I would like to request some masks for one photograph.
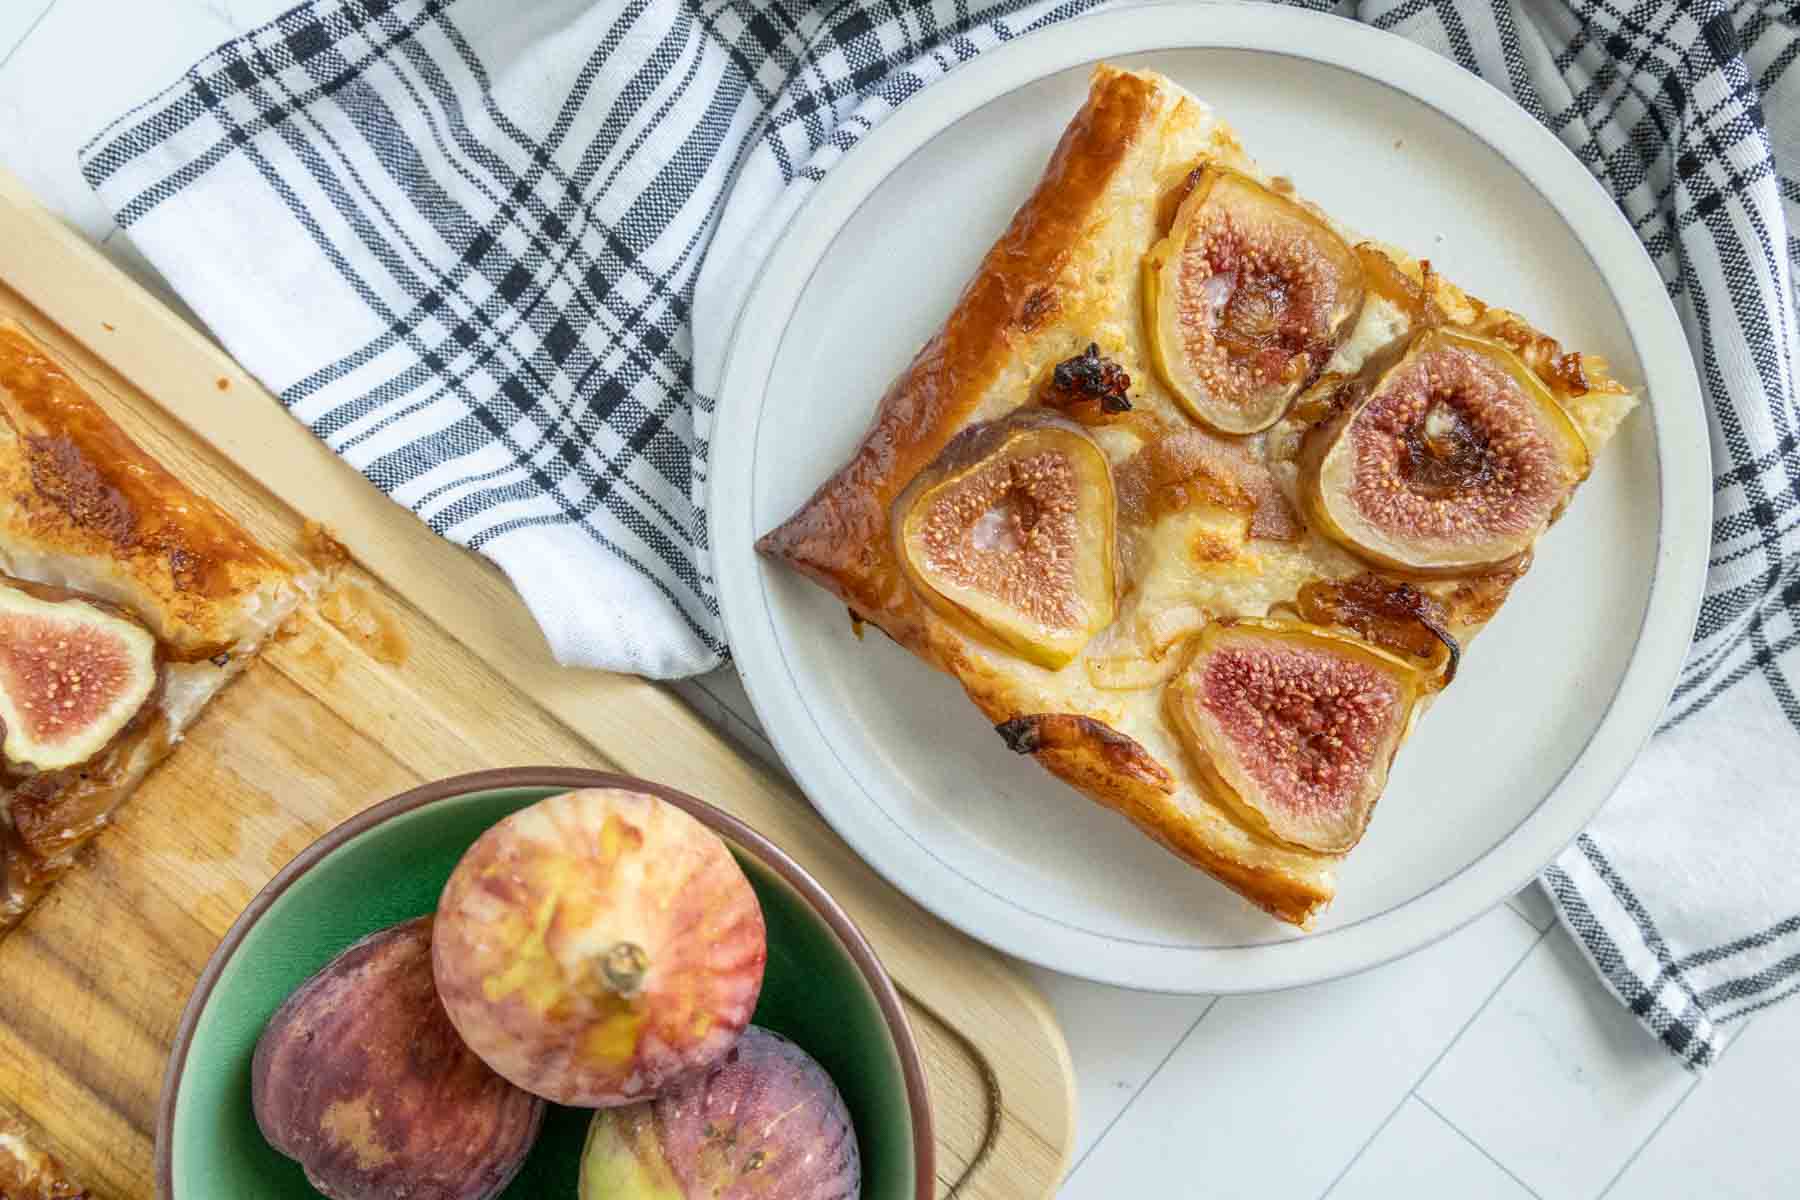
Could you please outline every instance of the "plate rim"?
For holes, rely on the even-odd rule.
[[[1710,439],[1687,338],[1654,265],[1612,199],[1556,136],[1488,83],[1422,46],[1357,22],[1303,10],[1230,3],[1206,5],[1206,21],[1192,21],[1195,6],[1158,4],[1093,13],[1022,36],[955,70],[894,112],[850,150],[809,195],[758,271],[727,343],[712,422],[708,525],[721,610],[736,664],[758,715],[790,772],[808,795],[829,794],[831,777],[858,778],[846,764],[827,762],[790,712],[804,704],[786,669],[762,586],[770,568],[724,514],[749,522],[749,438],[740,436],[761,410],[770,371],[800,296],[844,225],[897,166],[955,123],[1007,93],[1062,71],[1122,56],[1186,49],[1224,49],[1297,57],[1373,81],[1433,110],[1485,146],[1538,191],[1594,262],[1643,363],[1659,490],[1658,533],[1644,618],[1610,704],[1564,775],[1510,833],[1454,875],[1331,938],[1296,938],[1252,946],[1183,948],[1133,946],[1103,934],[1072,931],[997,897],[968,906],[950,903],[941,884],[964,896],[969,882],[940,862],[926,879],[911,874],[855,814],[814,802],[821,815],[877,872],[924,907],[976,939],[1039,966],[1099,982],[1153,991],[1226,993],[1272,990],[1353,974],[1423,948],[1486,913],[1553,861],[1605,803],[1654,729],[1686,655],[1704,584],[1710,525]],[[1037,928],[1038,937],[993,927],[996,919]],[[1053,951],[1073,939],[1079,953]]]

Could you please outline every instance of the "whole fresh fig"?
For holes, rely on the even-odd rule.
[[[821,1066],[795,1044],[778,1035],[752,1025],[725,1058],[706,1071],[684,1078],[649,1102],[597,1112],[582,1157],[579,1200],[850,1200],[857,1200],[860,1188],[860,1157],[854,1129],[840,1093]]]
[[[461,1036],[490,1066],[519,1086],[560,1104],[594,1108],[625,1104],[653,1094],[672,1079],[714,1062],[733,1046],[757,1005],[766,957],[765,925],[756,895],[724,843],[685,811],[646,793],[593,788],[554,796],[505,818],[476,841],[454,871],[440,899],[434,960],[439,993]]]
[[[432,918],[424,917],[377,932],[355,944],[299,988],[272,1016],[257,1045],[252,1064],[252,1106],[263,1135],[275,1149],[300,1163],[313,1187],[332,1200],[489,1200],[515,1176],[537,1136],[546,1106],[490,1070],[459,1038],[437,997],[431,965]]]

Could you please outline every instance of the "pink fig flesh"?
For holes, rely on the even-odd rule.
[[[1200,634],[1192,659],[1167,692],[1170,716],[1216,794],[1253,828],[1277,840],[1322,853],[1343,853],[1359,841],[1386,782],[1389,765],[1411,721],[1422,676],[1412,664],[1352,637],[1297,622],[1246,620],[1211,624]]]
[[[1235,171],[1210,164],[1190,177],[1194,183],[1176,211],[1168,236],[1147,254],[1143,276],[1150,347],[1158,371],[1190,415],[1226,435],[1246,435],[1272,426],[1319,373],[1355,323],[1365,298],[1362,267],[1349,246],[1303,204]]]
[[[315,1189],[334,1200],[371,1200],[402,1195],[412,1200],[486,1200],[499,1194],[518,1171],[537,1136],[545,1105],[491,1071],[461,1041],[437,999],[431,964],[432,919],[426,916],[376,933],[355,944],[297,990],[274,1014],[257,1044],[252,1066],[252,1101],[257,1122],[272,1147],[300,1163]]]
[[[1351,390],[1352,401],[1338,416],[1309,432],[1302,454],[1301,499],[1320,530],[1369,562],[1409,573],[1442,575],[1489,570],[1525,552],[1562,511],[1576,485],[1587,475],[1590,458],[1580,434],[1551,391],[1506,346],[1447,328],[1433,328],[1375,354]]]
[[[680,1081],[653,1100],[596,1114],[581,1165],[580,1200],[854,1200],[860,1191],[860,1157],[854,1129],[843,1099],[825,1070],[793,1042],[753,1025],[718,1065]]]
[[[78,592],[0,577],[0,724],[5,758],[12,764],[45,771],[66,768],[96,757],[143,709],[159,686],[159,651],[155,637],[137,619],[116,606]]]
[[[433,956],[439,993],[459,1033],[490,1066],[522,1088],[561,1104],[593,1108],[626,1104],[654,1094],[669,1081],[717,1061],[734,1044],[756,1007],[766,959],[766,929],[755,893],[723,841],[685,811],[650,794],[614,789],[591,789],[550,797],[505,819],[478,838],[455,869],[441,897]]]

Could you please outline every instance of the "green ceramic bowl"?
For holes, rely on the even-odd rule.
[[[165,1077],[155,1133],[158,1194],[163,1200],[281,1200],[316,1197],[298,1165],[267,1146],[251,1112],[250,1075],[254,1046],[268,1018],[292,991],[352,943],[370,932],[431,911],[454,865],[479,834],[507,815],[553,793],[581,787],[627,787],[655,793],[694,815],[728,842],[763,905],[768,935],[768,960],[755,1022],[784,1034],[815,1056],[837,1083],[854,1119],[863,1165],[863,1200],[930,1200],[933,1188],[933,1137],[927,1093],[918,1050],[894,988],[870,947],[843,910],[787,855],[737,819],[681,792],[628,777],[574,769],[524,768],[475,773],[429,784],[381,803],[334,829],[288,864],[249,905],[215,951],[186,1006]],[[534,1200],[574,1200],[581,1151],[591,1112],[552,1106],[535,1149],[504,1197]]]

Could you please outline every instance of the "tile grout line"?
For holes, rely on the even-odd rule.
[[[21,36],[5,54],[0,57],[0,69],[4,68],[36,30],[56,4],[58,0],[48,0],[45,6]]]
[[[1678,1100],[1663,1116],[1620,1166],[1597,1196],[1595,1200],[1603,1200],[1610,1194],[1632,1165],[1653,1142],[1699,1087],[1703,1081],[1703,1076],[1696,1075]],[[1720,1058],[1749,1027],[1750,1022],[1746,1022],[1731,1038],[1720,1052]]]
[[[1320,1195],[1320,1200],[1325,1200],[1351,1171],[1370,1146],[1389,1126],[1412,1095],[1410,1088],[1393,1107],[1376,1128],[1339,1171],[1328,1183],[1325,1189]]]
[[[1537,931],[1535,939],[1527,946],[1470,1016],[1446,1042],[1440,1051],[1419,1075],[1382,1122],[1320,1194],[1320,1200],[1325,1200],[1351,1171],[1380,1133],[1387,1126],[1409,1098],[1417,1094],[1418,1089],[1477,1019],[1485,1012],[1494,999],[1548,935],[1550,930]]]
[[[1494,1155],[1476,1141],[1438,1109],[1426,1098],[1417,1094],[1416,1090],[1411,1096],[1435,1116],[1465,1142],[1500,1170],[1534,1200],[1541,1200],[1539,1193],[1516,1174]]]
[[[1669,1109],[1619,1167],[1597,1195],[1595,1200],[1605,1200],[1630,1167],[1684,1105],[1700,1084],[1700,1080],[1696,1077],[1689,1084],[1675,1104]]]
[[[1204,1019],[1216,1006],[1221,997],[1213,996],[1179,1039],[1177,1039],[1156,1066],[1144,1079],[1126,1102],[1095,1138],[1093,1142],[1070,1167],[1061,1180],[1058,1190],[1066,1187],[1081,1167],[1101,1144],[1137,1100],[1189,1039]]]
[[[1541,928],[1525,913],[1513,903],[1514,897],[1510,896],[1504,902],[1505,906],[1528,925],[1535,933],[1542,935],[1548,932],[1549,927]],[[1555,922],[1553,917],[1552,926]]]

